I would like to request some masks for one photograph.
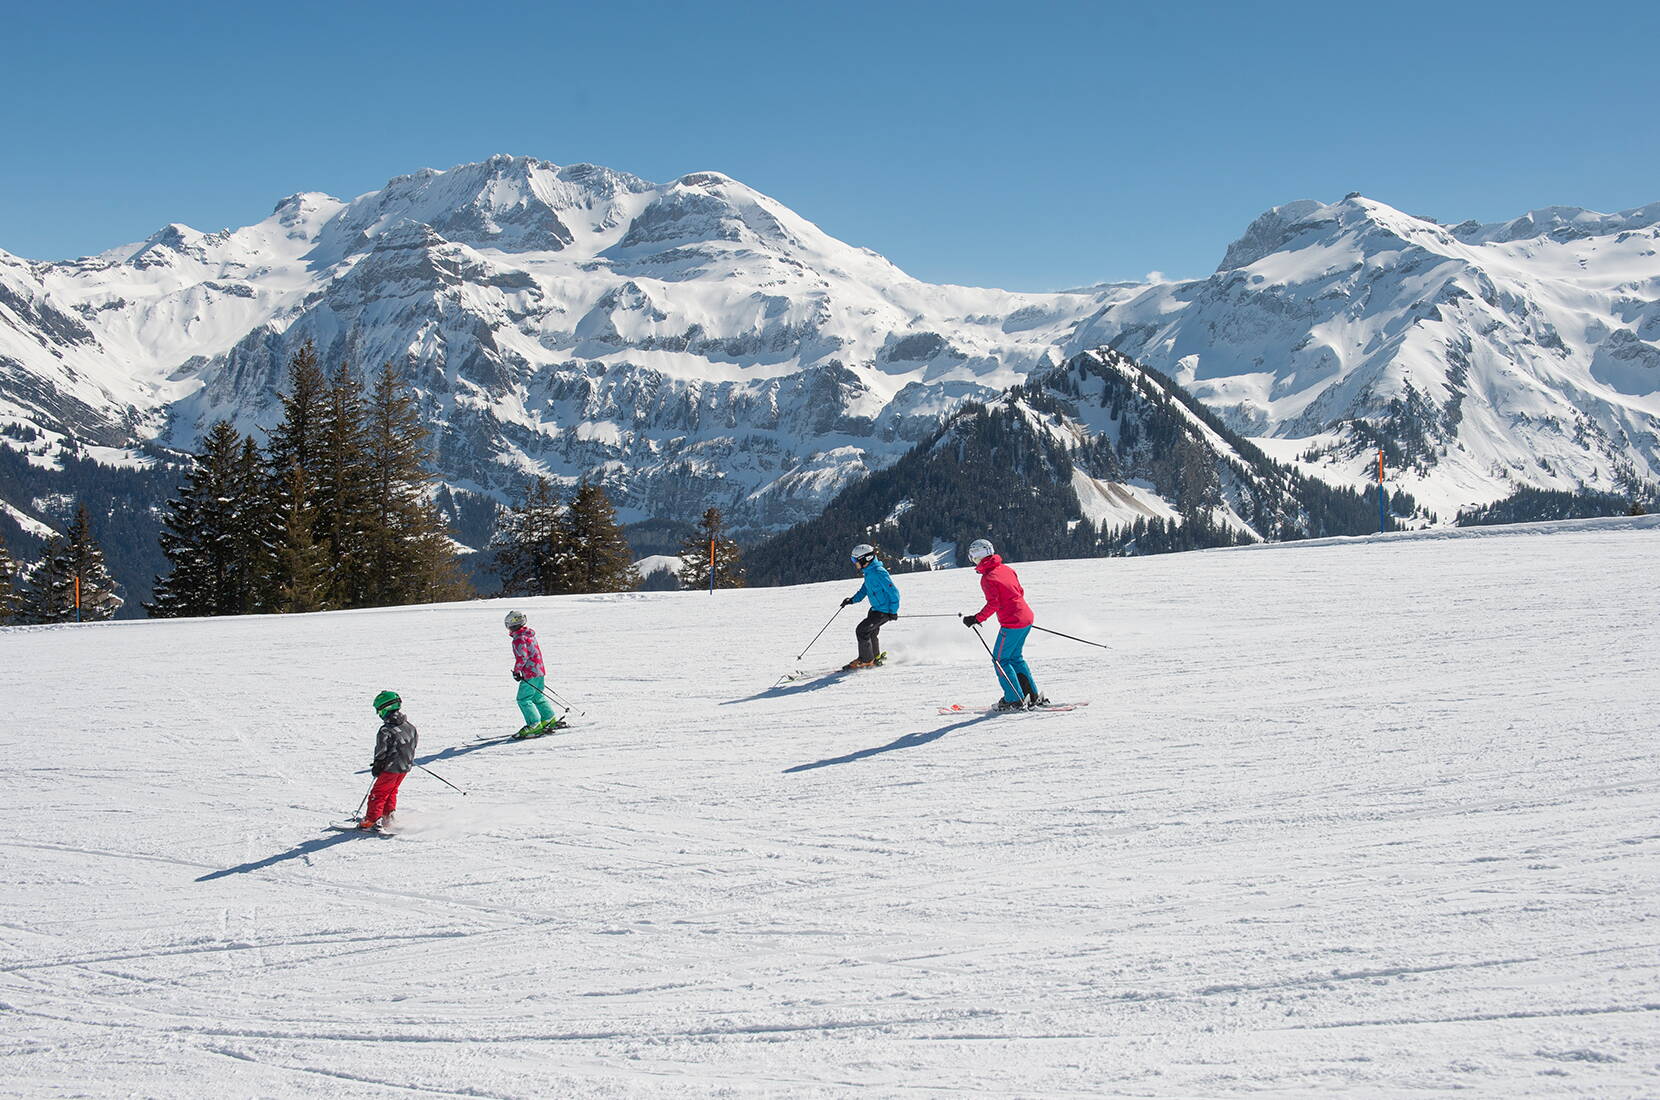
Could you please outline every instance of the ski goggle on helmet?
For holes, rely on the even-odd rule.
[[[383,690],[374,697],[374,709],[380,716],[385,717],[391,712],[401,707],[401,700],[398,694],[389,690]]]
[[[515,610],[507,613],[504,620],[505,625],[508,630],[516,630],[525,626],[527,622],[526,616],[523,612]]]
[[[971,543],[967,551],[969,559],[975,564],[996,553],[994,546],[989,540],[981,538]]]
[[[876,551],[871,545],[862,543],[852,547],[850,556],[853,563],[861,569],[870,564],[876,558]]]

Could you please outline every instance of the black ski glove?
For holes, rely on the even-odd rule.
[[[519,671],[515,669],[511,672],[512,678],[516,681],[522,681],[523,677]]]
[[[848,598],[844,598],[841,602],[841,606],[844,607],[851,606],[855,601],[850,597]]]
[[[963,621],[964,625],[971,628],[978,625],[978,619],[973,615],[963,615]]]

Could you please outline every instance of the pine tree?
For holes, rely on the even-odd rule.
[[[368,539],[376,504],[369,475],[362,386],[345,364],[331,375],[315,460],[301,466],[313,481],[316,512],[314,539],[328,547],[328,588],[331,604],[342,607],[368,606]]]
[[[561,505],[557,494],[548,479],[538,478],[526,488],[521,503],[501,515],[491,545],[496,553],[492,571],[501,579],[503,596],[549,595],[567,591],[572,550],[568,511]]]
[[[312,569],[326,569],[322,583],[326,589],[327,548],[320,545],[316,536],[316,468],[321,456],[323,427],[327,411],[328,381],[318,363],[312,343],[308,340],[291,358],[288,365],[288,393],[279,393],[283,408],[282,420],[269,434],[267,449],[267,478],[271,517],[276,530],[273,551],[275,566],[269,585],[273,609],[283,611],[309,611],[331,606],[325,593],[313,591],[319,581]],[[289,494],[298,487],[305,494],[297,499]],[[289,572],[292,567],[307,570],[303,576]]]
[[[328,380],[319,365],[311,342],[307,341],[291,358],[288,365],[288,393],[279,395],[283,408],[283,419],[270,433],[267,449],[270,468],[277,479],[285,479],[289,469],[295,466],[310,472],[320,451],[329,390]]]
[[[103,553],[91,534],[89,517],[85,507],[81,505],[68,535],[54,535],[47,543],[42,560],[31,579],[27,611],[28,617],[34,622],[51,623],[75,621],[77,617],[76,599],[79,594],[79,618],[86,620],[106,620],[112,618],[124,601],[115,592],[115,583],[105,567]]]
[[[570,563],[564,592],[613,592],[633,590],[640,581],[633,568],[632,552],[615,517],[615,511],[603,487],[583,482],[569,507],[569,522],[571,546]]]
[[[239,505],[234,528],[235,553],[242,573],[243,613],[265,613],[274,610],[282,579],[279,552],[285,534],[278,517],[276,487],[267,473],[267,463],[252,435],[244,438],[235,473]]]
[[[2,536],[0,536],[0,625],[11,623],[16,619],[19,611],[19,594],[17,586],[18,569],[15,561],[11,558]]]
[[[313,534],[317,511],[309,505],[310,489],[303,468],[296,465],[290,468],[277,506],[275,519],[280,529],[280,539],[275,551],[277,584],[272,603],[273,610],[286,613],[303,613],[329,609],[327,548],[316,542]]]
[[[187,482],[169,502],[160,542],[173,568],[167,577],[157,580],[154,597],[145,610],[157,617],[233,615],[263,610],[272,567],[261,530],[266,512],[259,455],[251,440],[243,440],[228,421],[220,420],[208,430]]]
[[[429,453],[425,446],[428,432],[421,422],[415,398],[390,365],[385,363],[367,402],[364,415],[364,449],[371,497],[363,563],[365,598],[372,605],[393,605],[463,597],[466,593],[447,526],[427,492]]]
[[[716,588],[740,588],[746,586],[746,577],[738,544],[726,536],[723,517],[718,508],[710,507],[705,512],[696,529],[681,546],[680,555],[684,564],[677,575],[687,588],[707,590],[709,586],[712,543]]]

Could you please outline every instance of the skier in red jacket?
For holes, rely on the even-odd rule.
[[[995,613],[1001,626],[991,652],[1004,697],[995,705],[998,710],[1012,710],[1046,705],[1049,701],[1038,690],[1023,654],[1023,648],[1036,617],[1024,598],[1023,589],[1015,572],[1001,561],[989,539],[977,539],[969,546],[968,554],[980,576],[981,586],[987,602],[977,614],[963,616],[964,625],[973,628]]]

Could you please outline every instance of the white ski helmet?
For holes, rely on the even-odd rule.
[[[527,621],[525,614],[520,611],[515,610],[507,613],[504,620],[507,629],[512,630],[516,630],[526,625]]]
[[[861,569],[868,565],[876,556],[876,551],[874,547],[865,543],[861,543],[852,548],[850,556],[853,563]]]
[[[968,548],[968,556],[972,563],[977,564],[983,559],[996,553],[994,546],[989,540],[982,538],[972,542]]]

